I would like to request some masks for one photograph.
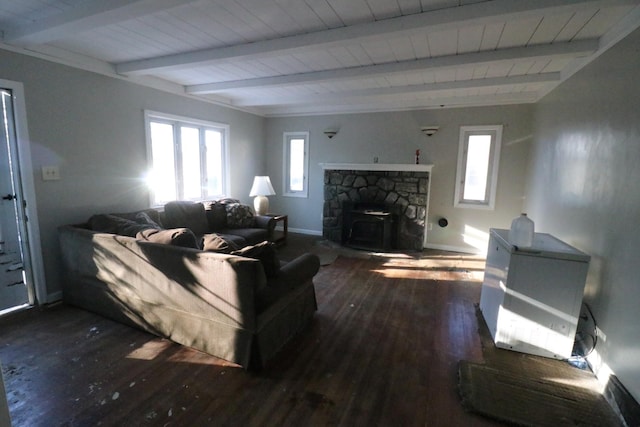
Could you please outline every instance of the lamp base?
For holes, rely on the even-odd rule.
[[[264,215],[268,212],[269,208],[269,201],[267,197],[265,196],[256,196],[254,200],[254,208],[256,212],[257,215]]]

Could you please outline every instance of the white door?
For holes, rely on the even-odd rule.
[[[0,314],[7,311],[33,304],[33,291],[27,286],[28,282],[25,277],[23,250],[27,243],[21,232],[21,221],[24,217],[24,207],[21,200],[18,176],[17,145],[13,104],[13,99],[10,89],[0,89],[1,111],[2,112],[0,134]]]

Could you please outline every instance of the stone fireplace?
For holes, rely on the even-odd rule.
[[[374,164],[321,164],[324,170],[324,191],[323,236],[329,240],[345,245],[349,230],[344,230],[345,216],[345,206],[362,205],[377,205],[383,211],[392,212],[394,216],[393,233],[396,233],[391,239],[394,249],[422,250],[425,240],[430,178],[432,165]]]

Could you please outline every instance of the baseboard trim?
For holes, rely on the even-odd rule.
[[[446,245],[434,244],[427,243],[424,245],[424,249],[431,249],[448,251],[464,253],[478,255],[486,255],[486,251],[479,250],[474,248],[454,246],[450,245]]]
[[[63,295],[62,291],[57,291],[59,292],[48,293],[47,296],[47,300],[43,303],[49,304],[54,303],[63,299]]]
[[[321,236],[322,236],[322,231],[294,228],[289,227],[288,230],[290,232],[308,235]]]

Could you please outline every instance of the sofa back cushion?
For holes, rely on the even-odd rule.
[[[224,204],[215,202],[214,200],[209,202],[205,202],[205,211],[210,231],[214,232],[223,230],[227,228],[227,216],[225,206]]]
[[[146,223],[162,228],[162,224],[160,218],[158,210],[151,208],[138,211],[123,213],[113,213],[111,214],[123,218],[140,223]]]
[[[202,248],[204,251],[208,251],[227,254],[229,254],[233,251],[241,248],[232,240],[225,238],[225,236],[214,233],[210,233],[203,236],[202,243]]]
[[[155,210],[147,210],[141,211],[136,213],[135,217],[135,221],[142,224],[148,224],[160,229],[163,228],[160,221],[159,217],[159,213]],[[155,213],[155,215],[152,215],[151,212]]]
[[[88,222],[90,229],[95,231],[120,235],[134,237],[141,231],[148,229],[155,229],[156,227],[150,224],[142,224],[132,220],[127,219],[117,215],[107,214],[98,214],[91,217]]]
[[[136,239],[146,241],[157,243],[190,248],[199,249],[195,235],[189,228],[176,228],[174,229],[148,229],[140,231],[136,235]]]
[[[164,224],[166,228],[189,228],[196,235],[201,235],[205,234],[209,231],[206,213],[203,204],[198,202],[184,201],[173,201],[164,205]]]

